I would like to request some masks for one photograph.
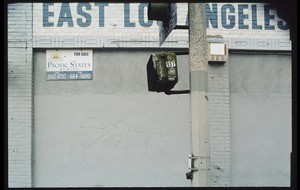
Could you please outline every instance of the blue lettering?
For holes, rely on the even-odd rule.
[[[49,18],[50,16],[54,16],[54,13],[53,12],[49,12],[49,6],[54,4],[52,3],[43,3],[43,27],[53,27],[54,25],[54,23],[53,22],[49,22]]]
[[[264,9],[265,23],[265,29],[268,30],[273,30],[275,29],[274,25],[271,25],[270,22],[271,19],[274,19],[274,15],[270,15],[270,9],[274,8],[273,7],[272,5],[264,5]]]
[[[252,8],[252,29],[257,29],[261,30],[262,29],[262,25],[257,25],[257,5],[252,5],[251,8],[252,6],[251,10]]]
[[[286,22],[284,15],[278,9],[276,14],[271,11],[276,11],[273,4],[268,4],[259,5],[255,4],[234,4],[228,3],[221,6],[217,3],[206,3],[206,28],[218,29],[219,25],[218,21],[221,16],[221,27],[225,29],[233,29],[237,25],[238,29],[248,29],[250,28],[254,30],[275,30],[276,27],[281,30],[286,30],[290,29],[290,23]],[[59,11],[59,16],[52,10],[54,3],[42,3],[42,27],[62,27],[65,25],[68,27],[74,27],[72,11],[69,3],[62,3]],[[124,27],[136,27],[136,22],[139,22],[139,25],[143,27],[151,27],[155,23],[151,20],[148,20],[145,15],[147,12],[147,3],[139,3],[138,8],[138,21],[134,21],[130,14],[131,10],[131,3],[124,3]],[[79,27],[89,27],[92,23],[92,3],[77,3],[77,16],[75,18]],[[99,27],[105,27],[105,7],[109,5],[109,3],[105,3],[95,2],[94,5],[99,8],[98,16],[99,20]],[[185,25],[189,24],[188,12],[185,21]],[[263,10],[258,9],[263,5]],[[158,26],[162,23],[156,22]],[[263,16],[265,20],[260,20]],[[264,14],[261,17],[260,14]],[[251,7],[251,14],[250,12]]]
[[[69,27],[74,27],[74,26],[72,18],[71,10],[69,4],[70,3],[62,3],[62,4],[59,17],[57,26],[60,27],[62,27],[64,22],[67,22]]]
[[[124,23],[125,27],[135,27],[135,23],[134,22],[130,22],[130,4],[128,3],[124,3]]]
[[[105,23],[104,25],[104,21],[105,15],[104,17],[105,13],[104,10],[104,6],[108,6],[108,3],[95,3],[95,6],[99,6],[99,27],[104,27]]]
[[[206,3],[206,28],[209,28],[209,20],[212,26],[212,28],[218,28],[218,24],[217,19],[218,21],[217,16],[218,18],[217,9],[217,5],[216,3],[212,4],[212,11],[210,8],[208,3]]]
[[[232,29],[235,25],[235,17],[234,15],[230,15],[228,16],[229,22],[229,24],[227,24],[226,19],[227,21],[226,17],[227,15],[226,13],[226,9],[230,9],[229,10],[230,13],[234,13],[235,11],[235,9],[233,5],[231,4],[224,4],[221,9],[221,14],[222,26],[226,29]]]
[[[148,27],[152,26],[153,22],[152,20],[147,20],[149,21],[145,23],[144,16],[144,8],[147,7],[147,3],[141,3],[139,6],[139,21],[140,25],[144,27]]]
[[[48,62],[48,67],[46,68],[50,68],[53,67],[53,63],[52,62]]]
[[[248,15],[246,14],[244,14],[243,10],[248,8],[248,5],[246,4],[239,4],[238,7],[238,17],[239,21],[238,23],[239,29],[248,29],[249,27],[249,26],[244,24],[244,19],[248,19]]]
[[[188,26],[189,24],[189,15],[187,13],[185,25]]]
[[[278,21],[277,25],[278,23],[278,28],[282,30],[288,30],[290,27],[288,23],[283,20],[283,15],[282,14],[280,11],[277,11],[277,14],[280,19],[282,19],[282,20]]]
[[[86,10],[91,10],[91,6],[90,3],[78,3],[77,7],[77,11],[78,15],[80,15],[84,17],[85,17],[86,21],[87,22],[83,22],[83,19],[81,18],[77,18],[77,24],[81,27],[86,27],[90,26],[91,22],[91,15],[83,11],[83,7],[86,7]]]

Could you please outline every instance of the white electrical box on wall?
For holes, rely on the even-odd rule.
[[[228,58],[228,54],[226,44],[222,43],[208,43],[208,61],[209,63],[220,62],[218,63],[226,62]]]

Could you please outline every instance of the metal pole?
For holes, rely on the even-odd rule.
[[[191,151],[195,157],[194,166],[198,171],[193,172],[192,186],[197,186],[206,187],[210,186],[210,149],[208,115],[208,99],[207,95],[208,89],[208,77],[207,73],[208,63],[208,56],[206,28],[206,3],[188,3],[189,23],[189,50],[190,72],[190,87],[191,123]]]

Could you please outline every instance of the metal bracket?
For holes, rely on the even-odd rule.
[[[166,96],[167,95],[178,94],[186,94],[190,93],[190,90],[175,90],[171,91],[165,91]]]
[[[185,25],[176,25],[174,29],[189,29],[189,26]]]
[[[198,171],[198,169],[194,167],[194,160],[198,159],[200,157],[196,156],[194,156],[191,152],[188,157],[189,161],[189,170],[194,171]]]
[[[173,53],[175,53],[177,55],[189,55],[189,50],[179,50],[177,51],[173,51]]]
[[[198,171],[198,169],[194,167],[194,160],[199,158],[199,156],[194,156],[191,152],[188,157],[188,161],[189,167],[188,172],[186,174],[186,178],[190,180],[194,179],[193,178],[193,172]]]

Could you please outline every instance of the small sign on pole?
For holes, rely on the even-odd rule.
[[[148,19],[150,20],[154,20],[158,21],[159,27],[159,47],[163,44],[165,40],[174,28],[176,27],[177,23],[177,8],[176,3],[149,3],[148,6]]]
[[[164,21],[158,21],[160,22],[159,29],[159,46],[161,46],[164,42],[173,29],[176,27],[177,21],[177,8],[176,3],[172,3],[168,4],[168,6],[169,11],[168,12],[168,17],[167,21],[163,22]]]

